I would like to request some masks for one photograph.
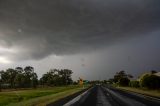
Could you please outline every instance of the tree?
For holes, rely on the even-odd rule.
[[[0,93],[2,88],[2,84],[1,73],[2,71],[0,71]]]
[[[19,73],[23,73],[24,71],[22,67],[16,67],[15,70]]]
[[[126,75],[129,77],[127,78],[132,78],[134,77],[130,74]]]
[[[160,88],[160,77],[152,74],[146,74],[142,76],[140,80],[140,83],[141,87],[145,87],[151,89],[156,89]]]
[[[114,75],[114,82],[116,83],[117,82],[122,78],[126,78],[127,77],[127,73],[126,75],[125,71],[122,70],[122,71],[116,73],[116,75]]]
[[[36,88],[38,84],[38,78],[37,74],[33,72],[31,78],[32,84],[31,84],[33,88]]]
[[[140,87],[139,81],[137,81],[133,80],[135,81],[130,81],[129,84],[130,87],[135,87],[136,88]]]
[[[57,69],[51,69],[50,71],[45,74],[42,75],[42,78],[40,78],[40,82],[42,85],[46,85],[50,86],[55,85],[53,86],[67,85],[72,83],[72,81],[71,77],[72,71],[68,69],[59,70]]]
[[[158,72],[155,70],[151,70],[151,74],[154,74]]]
[[[7,83],[8,83],[8,75],[5,71],[1,70],[3,71],[0,71],[1,77],[1,87],[2,85],[2,84]]]
[[[2,87],[1,89],[1,85],[2,83],[0,78],[0,93],[1,91]]]
[[[108,83],[111,84],[113,84],[114,80],[115,79],[111,78],[109,80],[108,78]]]
[[[6,81],[10,84],[11,88],[14,88],[15,86],[15,80],[17,73],[14,69],[10,68],[6,70],[7,77]]]
[[[44,85],[52,86],[53,85],[57,85],[58,81],[56,81],[59,77],[58,72],[60,71],[56,69],[51,69],[50,71],[45,74],[43,74],[42,79],[41,77],[40,82]]]
[[[30,77],[33,72],[34,72],[34,68],[30,66],[28,66],[24,68],[25,75],[28,75]]]
[[[118,84],[121,86],[128,86],[130,81],[127,77],[122,77],[121,79],[120,77]]]
[[[113,79],[115,83],[116,83],[122,86],[126,86],[129,85],[130,78],[132,78],[134,77],[130,74],[125,74],[127,73],[123,70],[119,72],[118,72],[114,75],[114,79]]]
[[[60,70],[59,73],[59,74],[62,79],[63,84],[67,85],[72,83],[71,73],[72,74],[73,73],[72,70],[66,69],[62,69],[64,70]]]
[[[34,68],[30,66],[28,66],[24,68],[24,83],[25,83],[24,87],[31,87],[32,86],[32,82],[31,77],[34,75],[32,75],[34,72]]]
[[[25,84],[24,80],[25,81],[24,71],[22,67],[16,67],[15,69],[17,72],[16,79],[15,77],[15,82],[16,86],[20,88],[23,87],[24,87],[24,82]]]

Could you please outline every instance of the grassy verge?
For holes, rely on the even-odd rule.
[[[143,89],[139,88],[125,87],[116,87],[122,90],[125,90],[137,93],[143,94],[149,96],[160,98],[160,90],[155,90]]]
[[[12,91],[4,92],[0,92],[0,106],[7,106],[5,105],[12,106],[34,106],[32,105],[37,106],[44,106],[49,103],[52,102],[77,92],[83,89],[82,87],[76,86],[69,86],[65,87],[61,87],[47,88],[41,88],[29,90]]]

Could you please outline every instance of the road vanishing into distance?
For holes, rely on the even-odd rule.
[[[67,102],[64,98],[64,100],[61,100],[56,103],[52,103],[47,106],[51,106],[85,106],[160,106],[160,99],[147,96],[146,96],[139,94],[131,92],[119,90],[111,87],[99,85],[97,85],[90,88],[86,91],[82,93],[71,99],[71,96],[69,101],[69,96]]]

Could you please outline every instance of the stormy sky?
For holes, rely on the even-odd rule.
[[[107,79],[113,76],[117,71],[124,70],[133,75],[137,76],[147,71],[154,69],[160,71],[160,5],[160,0],[0,0],[0,70],[5,69],[9,67],[13,68],[17,66],[21,66],[23,67],[29,65],[34,66],[36,72],[38,73],[39,77],[51,68],[68,68],[74,70],[73,79],[78,79],[78,77],[91,80],[101,79]]]

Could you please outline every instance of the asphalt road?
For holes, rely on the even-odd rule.
[[[74,99],[71,100],[64,104],[64,106],[160,106],[160,100],[156,99],[155,99],[141,95],[129,92],[123,91],[116,89],[104,86],[103,86],[98,85],[91,88],[87,91],[81,95],[80,95]]]

